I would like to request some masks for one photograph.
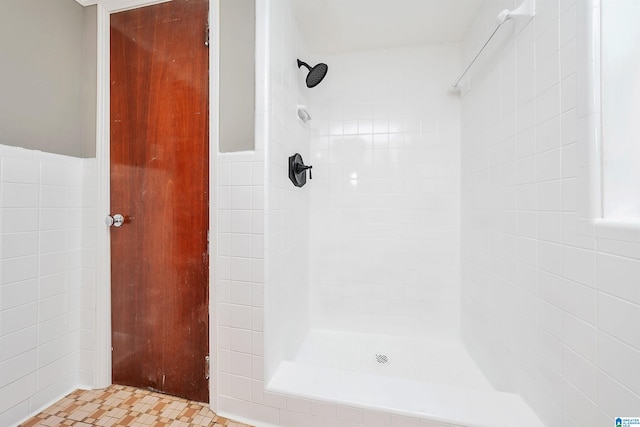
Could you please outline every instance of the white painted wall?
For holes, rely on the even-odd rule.
[[[547,426],[612,426],[614,417],[636,412],[640,405],[637,370],[640,359],[637,324],[633,320],[640,312],[637,290],[640,266],[636,229],[592,224],[598,217],[599,183],[593,179],[599,163],[599,91],[598,86],[599,50],[596,44],[600,2],[537,0],[537,16],[517,37],[505,37],[472,73],[470,89],[462,98],[462,327],[466,345],[489,378],[498,388],[518,392],[529,402]],[[471,53],[495,26],[495,16],[504,6],[504,1],[489,1],[465,38],[465,52]]]
[[[255,0],[220,0],[220,19],[218,32],[220,40],[219,57],[219,142],[220,152],[233,152],[254,150],[255,100]]]
[[[459,244],[460,108],[459,97],[448,86],[460,69],[459,46],[454,43],[434,46],[369,50],[338,55],[317,55],[315,60],[329,64],[328,77],[311,93],[314,136],[311,143],[314,168],[311,196],[311,314],[313,327],[342,331],[419,336],[459,336]]]
[[[0,207],[1,268],[0,273],[0,425],[11,426],[36,413],[80,385],[90,385],[92,375],[93,325],[94,247],[95,213],[94,206],[95,160],[68,157],[0,145],[1,200]]]
[[[0,55],[3,65],[0,69],[0,90],[3,100],[0,104],[0,143],[15,146],[80,157],[95,157],[95,101],[96,83],[95,78],[96,44],[91,42],[90,30],[95,28],[95,8],[84,8],[72,0],[31,0],[27,1],[5,1],[0,7]]]

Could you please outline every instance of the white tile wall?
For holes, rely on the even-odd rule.
[[[308,179],[306,186],[299,188],[294,186],[288,178],[288,158],[296,153],[300,153],[307,165],[312,163],[309,148],[310,133],[308,127],[297,117],[297,105],[308,105],[310,89],[305,86],[305,69],[298,69],[296,59],[306,60],[308,56],[288,0],[276,0],[271,3],[270,26],[271,32],[267,48],[270,53],[268,66],[269,99],[264,111],[268,119],[265,149],[265,247],[267,251],[265,285],[265,378],[270,379],[281,360],[293,357],[308,330],[309,320],[309,241],[310,195],[317,181]]]
[[[586,50],[587,37],[598,38],[588,31],[599,14],[598,2],[537,0],[537,16],[521,33],[498,46],[494,57],[472,72],[470,89],[462,98],[462,328],[466,345],[492,382],[500,388],[520,392],[547,425],[597,426],[612,425],[614,417],[637,412],[640,404],[635,365],[640,361],[639,329],[634,319],[640,309],[637,287],[640,276],[640,255],[632,230],[621,227],[595,238],[593,230],[578,218],[593,218],[599,187],[589,177],[595,161],[596,127],[586,128],[591,114],[598,112],[598,103],[589,98],[590,69],[581,65],[597,63]],[[466,52],[493,27],[495,14],[505,6],[503,1],[487,1],[483,11],[465,38]],[[513,50],[517,61],[513,68]]]
[[[309,191],[317,178],[302,189],[297,189],[289,182],[285,165],[289,155],[297,151],[307,160],[310,156],[307,129],[297,121],[295,107],[304,96],[303,72],[295,67],[295,60],[302,46],[296,46],[295,28],[289,0],[268,0],[256,3],[258,53],[257,63],[256,152],[220,154],[218,158],[218,281],[216,285],[218,326],[218,350],[217,370],[218,381],[217,412],[235,419],[248,420],[256,426],[315,427],[374,427],[447,427],[446,424],[349,407],[332,402],[321,402],[270,392],[264,389],[272,367],[264,358],[273,354],[275,363],[288,351],[297,347],[296,341],[307,331],[308,291],[304,286],[308,269],[306,264],[309,226],[303,219],[308,218]],[[231,209],[231,199],[237,191],[247,193],[245,187],[252,187],[251,205],[242,205],[247,209]],[[269,250],[268,265],[264,265],[264,252]],[[250,275],[246,276],[246,268],[250,266]],[[246,179],[250,168],[251,180]],[[266,339],[269,332],[276,334]],[[348,414],[352,421],[345,419]]]
[[[459,113],[459,97],[449,90],[450,81],[460,68],[458,44],[433,47],[400,48],[321,56],[315,59],[329,64],[328,76],[311,94],[314,136],[310,145],[315,174],[311,194],[311,309],[313,327],[358,332],[424,336],[433,334],[455,336],[459,334]]]
[[[93,305],[85,299],[84,291],[92,286],[92,242],[93,195],[95,160],[81,159],[4,146],[0,146],[0,233],[2,244],[0,250],[0,425],[14,425],[81,384],[91,384],[85,378],[93,368],[82,369],[83,349],[92,349],[91,324],[81,318],[82,309],[93,310]]]
[[[217,360],[217,387],[219,410],[233,413],[242,406],[239,402],[250,402],[253,388],[262,387],[263,367],[264,244],[264,152],[260,149],[254,152],[219,154],[218,159],[217,262],[216,302],[218,355]],[[237,415],[247,417],[246,409]]]

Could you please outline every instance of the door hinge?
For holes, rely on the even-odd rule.
[[[211,356],[207,355],[205,357],[205,370],[204,375],[205,373],[205,379],[207,379],[207,381],[210,377],[210,357]]]
[[[209,47],[210,37],[210,28],[209,21],[207,21],[207,23],[205,31],[205,40],[204,45],[207,47]]]

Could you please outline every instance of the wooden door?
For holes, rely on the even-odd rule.
[[[208,49],[205,44],[209,0],[175,0],[170,2],[112,14],[111,22],[111,214],[121,213],[126,219],[121,227],[111,227],[111,278],[113,382],[162,392],[204,402],[209,400],[208,382],[205,378],[205,358],[208,354],[208,191]]]

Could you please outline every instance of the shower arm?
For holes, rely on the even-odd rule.
[[[305,66],[310,72],[312,69],[307,63],[302,61],[298,59],[297,61],[298,67],[299,69],[301,66]]]

